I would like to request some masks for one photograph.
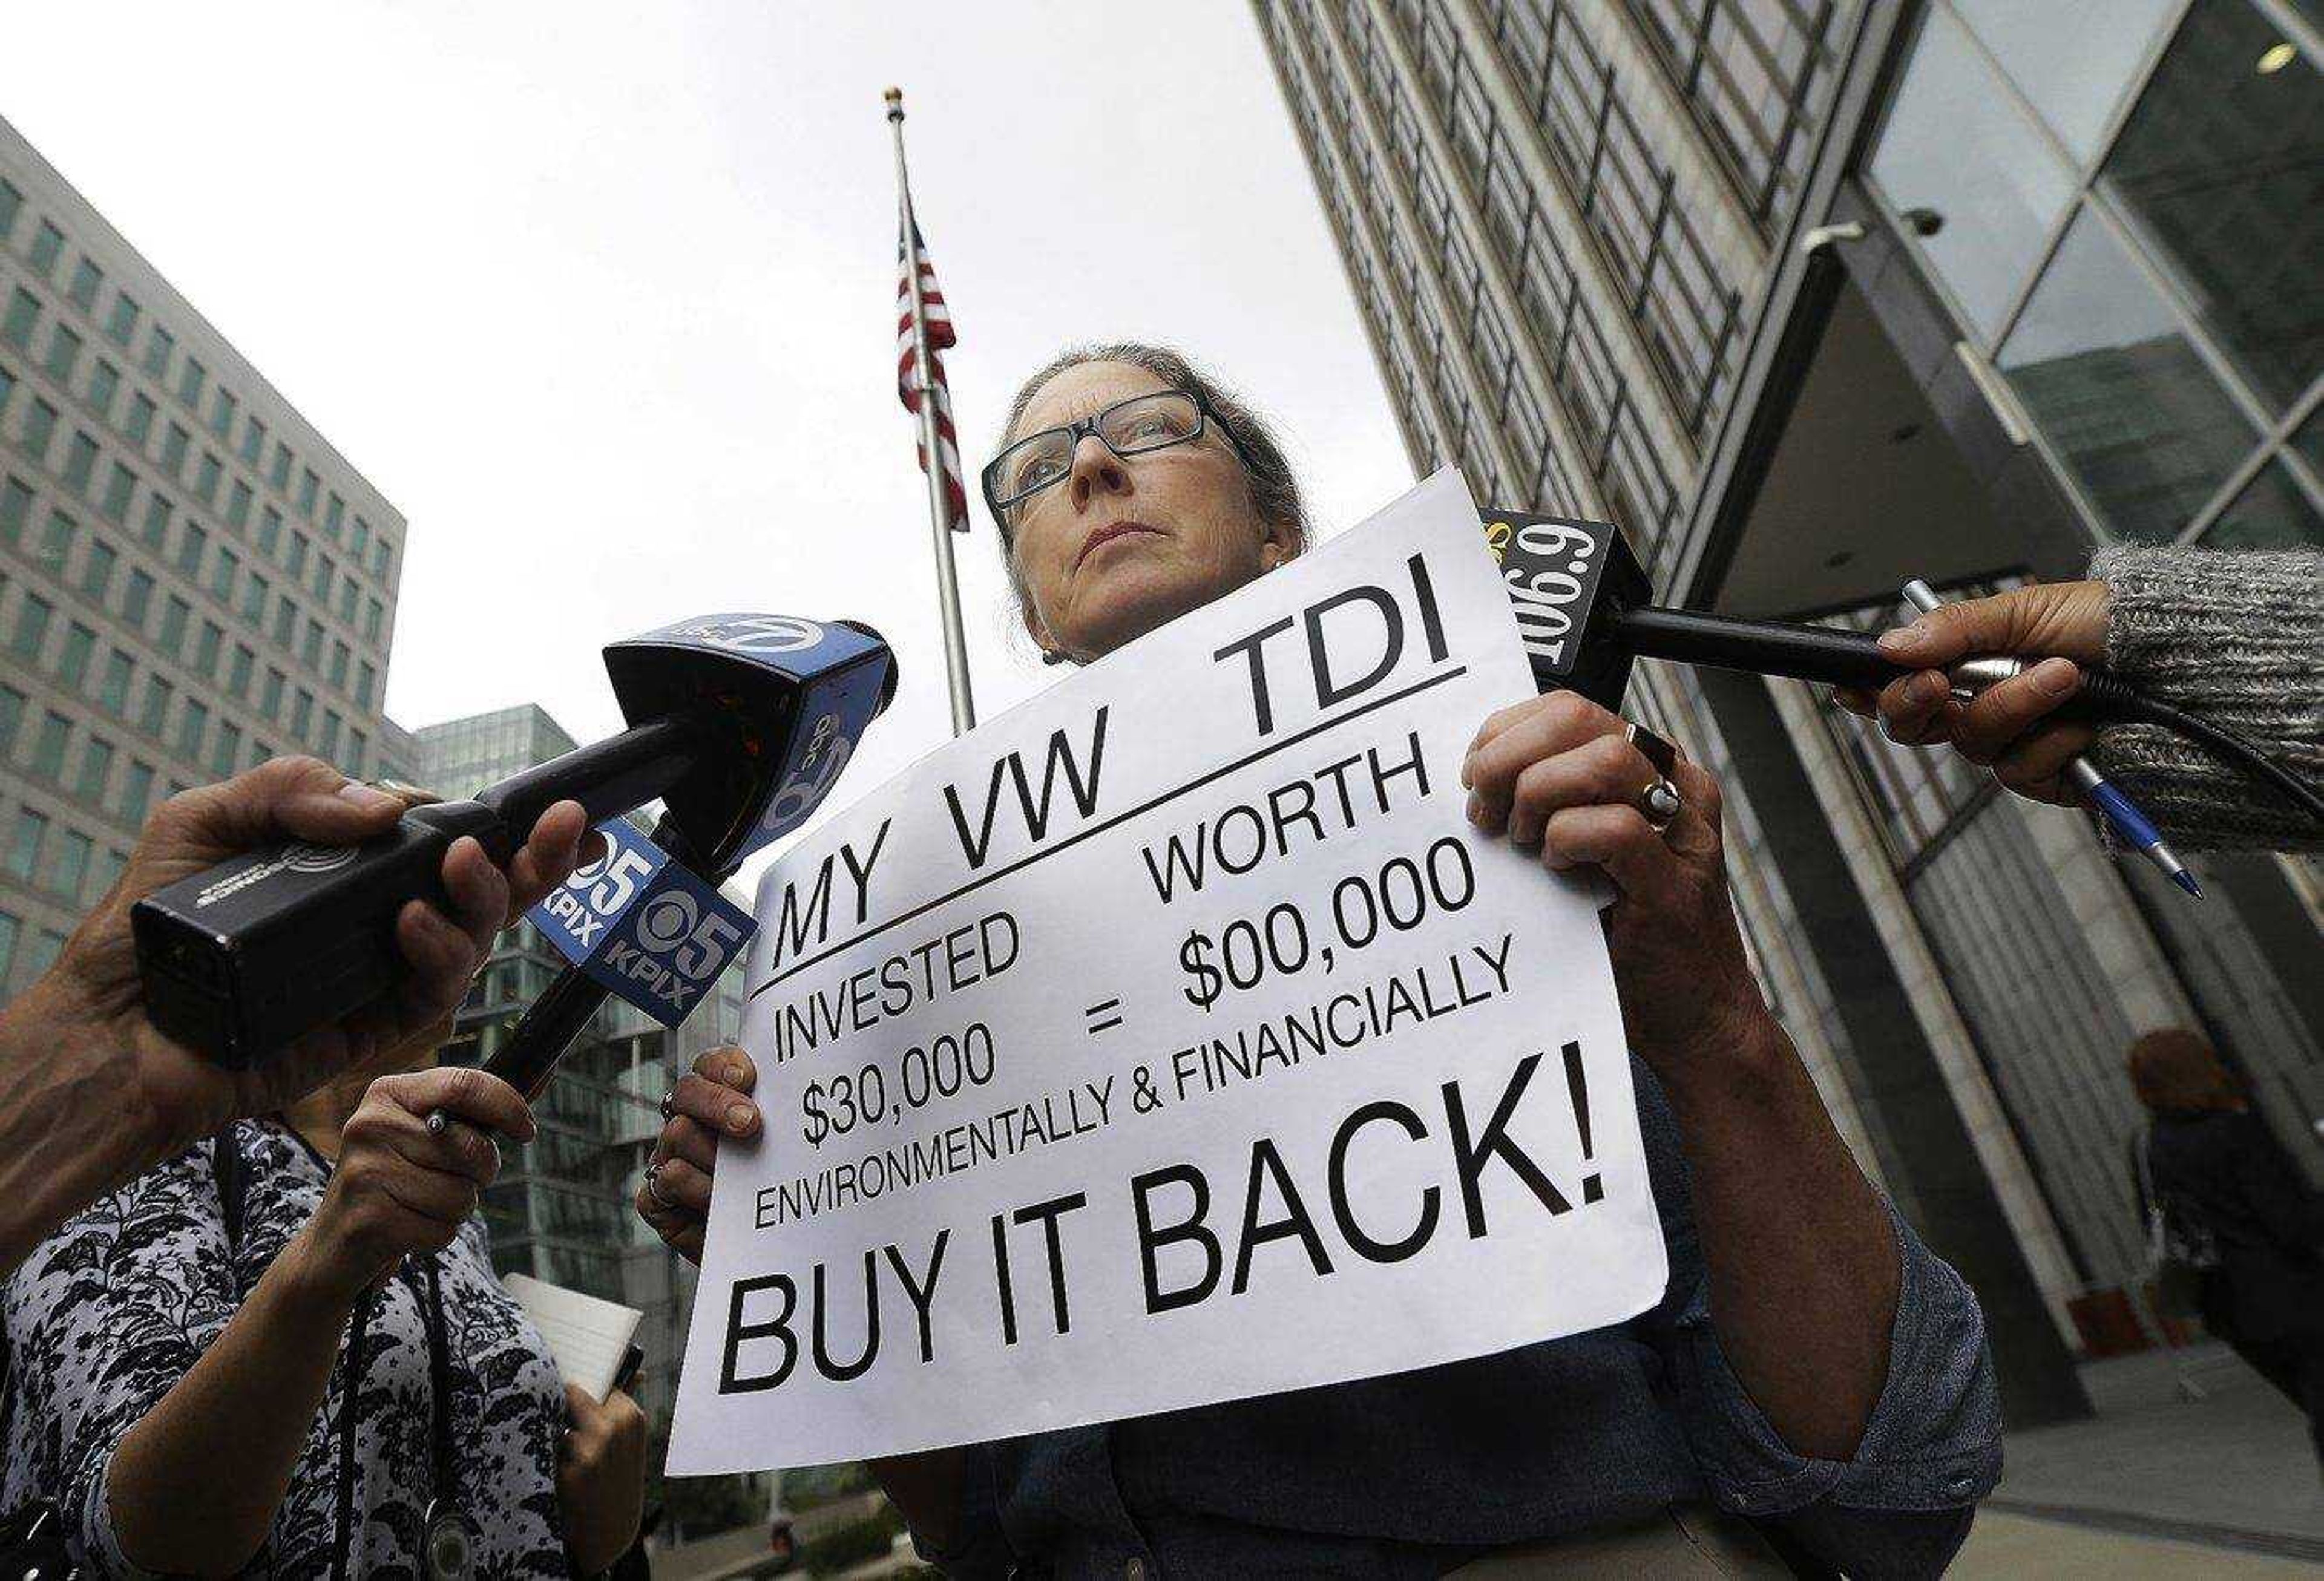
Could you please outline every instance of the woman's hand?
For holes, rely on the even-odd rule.
[[[441,874],[450,907],[410,901],[397,918],[396,939],[410,970],[393,993],[246,1070],[228,1071],[161,1034],[146,1017],[130,920],[133,904],[148,894],[243,851],[283,840],[347,845],[384,834],[410,805],[406,798],[354,780],[313,758],[286,758],[170,798],[150,818],[119,881],[71,936],[57,964],[10,1013],[31,1016],[44,1039],[120,1064],[118,1098],[147,1141],[148,1163],[214,1132],[232,1117],[272,1111],[343,1071],[377,1062],[436,1034],[442,1019],[456,1007],[497,933],[585,860],[594,840],[578,803],[559,803],[544,813],[503,873],[472,837],[456,839],[447,850]]]
[[[617,1389],[601,1404],[579,1386],[568,1383],[565,1392],[571,1424],[562,1437],[557,1476],[558,1496],[568,1555],[576,1576],[594,1576],[611,1569],[635,1541],[641,1523],[647,1432],[644,1414],[630,1395]]]
[[[2110,594],[2105,583],[2091,581],[2028,586],[1986,598],[1941,606],[1878,639],[1886,657],[1915,666],[1916,673],[1893,682],[1877,695],[1851,688],[1835,691],[1835,702],[1858,715],[1879,718],[1889,739],[1907,746],[1950,742],[1969,761],[1993,769],[2000,784],[2030,799],[2070,805],[2080,799],[2059,777],[2069,760],[2089,748],[2097,732],[2088,724],[2056,722],[2050,717],[2080,690],[2080,666],[2104,658]],[[1963,658],[1983,654],[2041,658],[2041,662],[1964,704],[1952,700],[1943,669]]]
[[[700,1262],[719,1135],[745,1138],[757,1133],[761,1117],[747,1096],[755,1082],[755,1068],[739,1047],[724,1046],[704,1052],[673,1090],[666,1105],[669,1116],[650,1163],[648,1175],[634,1199],[638,1212],[666,1243],[690,1262]]]
[[[1538,848],[1544,865],[1557,872],[1589,864],[1603,869],[1620,892],[1606,920],[1612,962],[1631,1047],[1668,1081],[1684,1076],[1689,1055],[1754,1039],[1768,1024],[1767,1012],[1749,968],[1729,900],[1720,832],[1720,791],[1711,776],[1682,757],[1669,776],[1682,800],[1678,814],[1658,830],[1638,805],[1657,776],[1655,767],[1625,736],[1625,721],[1572,692],[1555,692],[1500,711],[1485,721],[1461,770],[1471,822],[1524,849]]]
[[[341,1150],[323,1201],[294,1245],[307,1282],[348,1302],[388,1275],[405,1255],[430,1255],[448,1245],[476,1207],[480,1191],[497,1173],[501,1156],[490,1132],[528,1142],[535,1127],[521,1096],[505,1081],[474,1068],[448,1067],[382,1078],[373,1082],[342,1132]],[[439,1108],[467,1123],[429,1134],[426,1116]]]

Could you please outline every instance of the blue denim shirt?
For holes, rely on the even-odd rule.
[[[1890,1210],[1903,1264],[1887,1381],[1854,1457],[1845,1462],[1803,1458],[1786,1447],[1731,1374],[1708,1319],[1707,1282],[1675,1123],[1655,1077],[1633,1057],[1643,1137],[1669,1255],[1670,1282],[1660,1304],[1619,1326],[1423,1371],[973,1446],[954,1542],[922,1555],[955,1576],[1202,1576],[1290,1573],[1395,1577],[1438,1575],[1499,1545],[1536,1542],[1646,1517],[1674,1501],[1703,1500],[1775,1528],[1813,1555],[1858,1578],[1938,1575],[1967,1533],[1976,1502],[1996,1484],[2000,1467],[1998,1395],[1978,1303],[1963,1281]]]

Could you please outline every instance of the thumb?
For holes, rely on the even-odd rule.
[[[596,1419],[603,1414],[604,1408],[579,1384],[568,1382],[564,1386],[569,1418],[576,1429],[583,1429],[594,1424]]]
[[[310,757],[273,759],[231,779],[203,787],[182,799],[180,836],[191,841],[227,850],[248,850],[284,837],[324,844],[351,844],[380,835],[392,827],[407,805],[402,798],[347,777],[331,766]]]
[[[1877,642],[1886,657],[1917,668],[1942,667],[1968,656],[1985,654],[2061,656],[2089,664],[2103,658],[2105,638],[2105,592],[2103,584],[2082,583],[2031,585],[1984,598],[1943,605],[1918,616],[1911,624],[1881,634]]]

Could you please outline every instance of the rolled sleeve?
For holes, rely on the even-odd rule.
[[[1890,1205],[1886,1204],[1900,1257],[1901,1278],[1886,1383],[1855,1454],[1846,1461],[1809,1458],[1791,1450],[1735,1377],[1711,1324],[1703,1285],[1678,1318],[1674,1365],[1683,1423],[1710,1489],[1721,1507],[1780,1524],[1856,1576],[1934,1574],[1965,1535],[1973,1506],[1997,1484],[2001,1466],[1999,1393],[1978,1302],[1961,1276],[1922,1244]]]

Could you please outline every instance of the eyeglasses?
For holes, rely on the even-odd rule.
[[[1094,434],[1117,457],[1126,458],[1194,441],[1215,421],[1222,437],[1247,467],[1250,464],[1240,442],[1198,392],[1170,390],[1133,397],[1109,406],[1090,418],[1038,432],[1010,445],[982,470],[984,499],[1005,532],[1013,526],[1007,513],[1028,499],[1069,476],[1081,437]]]

